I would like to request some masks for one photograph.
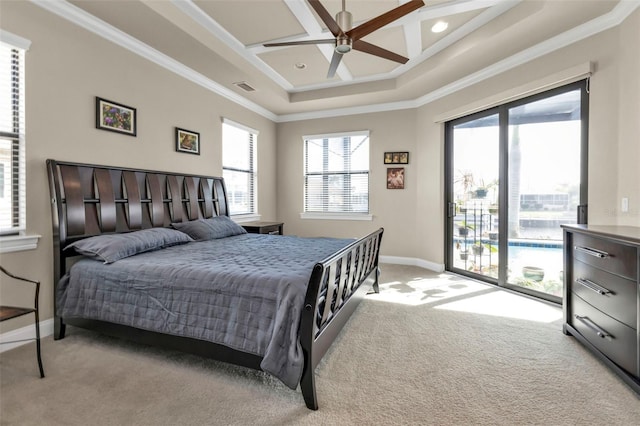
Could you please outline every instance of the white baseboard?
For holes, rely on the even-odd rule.
[[[386,263],[415,266],[421,267],[435,272],[444,272],[444,264],[440,264],[421,259],[401,257],[391,256],[380,256],[378,260],[382,263]]]
[[[25,340],[28,339],[35,339],[36,336],[34,324],[30,324],[21,328],[0,334],[0,353],[31,342],[33,340]],[[40,321],[40,335],[41,339],[45,337],[53,334],[54,328],[54,320],[52,318],[46,320]],[[6,342],[13,342],[11,343],[4,343]]]

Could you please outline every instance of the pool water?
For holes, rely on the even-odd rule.
[[[562,247],[553,248],[547,247],[535,247],[514,245],[509,247],[508,258],[511,282],[515,278],[522,278],[522,268],[525,266],[532,266],[544,269],[544,281],[554,280],[557,281],[562,281],[561,274],[563,270],[563,254]]]
[[[546,244],[533,244],[521,241],[510,241],[508,249],[508,283],[562,297],[563,289],[563,258],[562,241],[549,240]],[[498,253],[490,253],[486,249],[482,256],[469,256],[468,260],[461,260],[456,254],[454,266],[463,269],[483,275],[497,278],[498,272]],[[540,280],[535,280],[524,276],[523,271],[524,266],[539,268],[544,271],[544,277]],[[463,247],[457,246],[458,251]]]

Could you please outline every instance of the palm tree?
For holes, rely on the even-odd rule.
[[[508,179],[509,185],[509,199],[508,220],[509,238],[519,238],[520,234],[520,197],[521,175],[521,152],[519,132],[519,126],[514,124],[511,138],[511,142],[509,154],[510,159],[509,164],[509,175]]]
[[[456,180],[454,180],[454,184],[460,184],[462,187],[462,198],[464,201],[468,200],[471,189],[474,185],[474,176],[472,172],[468,171],[459,171]],[[456,194],[459,195],[461,194]]]

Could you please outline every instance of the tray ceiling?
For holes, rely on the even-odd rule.
[[[550,51],[563,46],[562,40],[579,39],[611,27],[638,7],[640,1],[596,0],[426,0],[423,7],[366,36],[363,40],[409,58],[405,65],[356,51],[345,54],[334,78],[327,79],[327,72],[333,51],[331,44],[282,47],[264,47],[263,43],[328,38],[334,38],[307,2],[300,0],[132,0],[114,2],[109,0],[89,0],[65,2],[65,11],[44,1],[33,0],[39,5],[93,30],[97,34],[105,31],[104,26],[117,30],[119,40],[130,37],[167,61],[179,64],[199,79],[210,81],[214,90],[226,91],[277,117],[331,109],[335,110],[415,101],[419,97],[518,55],[522,56],[520,63],[526,62],[528,52],[538,45]],[[346,9],[353,14],[353,27],[401,5],[406,0],[346,0]],[[320,0],[332,17],[342,9],[342,1]],[[442,33],[432,33],[432,26],[441,20],[449,25]],[[244,82],[254,90],[248,92],[235,83]]]

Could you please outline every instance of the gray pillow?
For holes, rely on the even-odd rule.
[[[199,219],[186,222],[177,222],[171,224],[174,228],[185,233],[195,240],[200,241],[223,238],[248,233],[243,227],[234,222],[228,216],[219,216],[206,219]]]
[[[193,241],[188,235],[179,231],[168,228],[153,228],[120,234],[108,234],[91,237],[77,241],[65,247],[65,250],[72,248],[78,253],[88,257],[94,257],[107,263],[112,263],[120,259],[146,252]]]

